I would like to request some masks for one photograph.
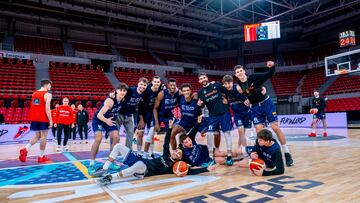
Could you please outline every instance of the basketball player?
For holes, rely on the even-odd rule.
[[[255,126],[257,133],[264,128],[266,121],[270,122],[271,127],[276,134],[282,146],[282,148],[285,153],[286,165],[291,167],[294,163],[287,145],[285,136],[279,126],[276,110],[275,106],[269,96],[266,93],[265,95],[261,93],[263,85],[275,72],[275,65],[273,61],[268,61],[266,66],[270,69],[267,73],[263,74],[253,74],[249,76],[246,75],[246,72],[244,67],[240,65],[234,66],[235,75],[239,80],[238,84],[241,88],[243,92],[247,97],[252,106],[251,107],[251,111],[252,121]]]
[[[285,170],[280,147],[276,140],[272,138],[272,132],[266,129],[261,129],[257,134],[257,138],[255,146],[252,149],[250,156],[252,159],[256,159],[260,158],[264,161],[266,165],[265,169],[263,168],[259,170],[253,169],[255,175],[262,176],[278,175],[283,174]]]
[[[246,154],[245,146],[246,147],[247,146],[245,134],[245,129],[250,129],[251,127],[251,116],[250,107],[246,105],[245,105],[243,101],[247,98],[242,94],[239,93],[237,89],[237,85],[233,84],[233,77],[229,75],[225,75],[222,80],[224,87],[231,93],[226,96],[227,101],[234,113],[234,121],[238,129],[239,138],[238,142],[238,146],[237,150],[241,150],[242,154]]]
[[[153,133],[154,122],[153,111],[155,100],[160,91],[162,90],[161,85],[161,80],[159,76],[154,76],[151,83],[146,89],[144,93],[143,99],[139,105],[139,121],[137,129],[137,150],[138,154],[142,154],[143,137],[145,130],[145,124],[149,133]]]
[[[107,160],[103,166],[103,168],[95,172],[94,175],[96,178],[102,176],[107,173],[109,167],[115,160],[120,154],[124,159],[123,163],[129,166],[129,167],[117,173],[107,175],[103,177],[96,180],[96,182],[102,185],[106,185],[110,184],[113,179],[119,179],[132,176],[142,180],[146,176],[150,176],[168,174],[173,174],[173,165],[178,161],[182,159],[183,153],[181,149],[177,149],[171,153],[169,148],[170,136],[170,131],[168,131],[167,136],[165,136],[163,147],[163,155],[159,157],[152,159],[146,159],[141,156],[136,156],[132,151],[132,150],[125,146],[120,144],[118,144],[114,147]],[[213,166],[208,168],[189,169],[188,175],[192,175],[213,170]]]
[[[323,135],[325,138],[327,135],[327,126],[325,110],[326,106],[326,102],[325,99],[320,97],[319,92],[318,90],[314,90],[313,95],[315,96],[311,99],[311,103],[310,104],[312,109],[317,109],[317,113],[313,115],[312,128],[312,133],[311,133],[307,136],[312,137],[316,137],[316,123],[318,119],[321,120],[323,127],[324,130]]]
[[[53,127],[53,122],[52,120],[50,107],[51,103],[52,96],[50,92],[52,85],[51,80],[45,79],[41,81],[41,88],[34,92],[32,95],[29,114],[30,126],[30,130],[35,131],[35,135],[24,148],[21,148],[20,151],[19,160],[22,162],[26,162],[27,154],[29,149],[40,139],[40,151],[38,159],[38,163],[45,163],[51,160],[44,155],[46,144],[46,140],[48,132],[48,129]]]
[[[206,168],[217,163],[220,164],[226,164],[227,158],[227,153],[226,153],[219,151],[216,155],[214,159],[212,159],[209,155],[209,153],[208,146],[196,143],[195,138],[197,132],[201,124],[202,120],[202,116],[199,116],[193,127],[187,134],[183,130],[180,134],[179,139],[180,144],[179,147],[183,148],[183,160],[187,163],[193,166],[199,166],[206,167]],[[232,156],[237,156],[235,150],[232,154]]]
[[[205,104],[209,111],[209,123],[206,135],[207,137],[207,143],[209,151],[210,157],[212,158],[214,154],[214,132],[219,131],[220,127],[224,134],[226,143],[227,151],[227,159],[226,164],[229,166],[233,165],[232,154],[232,138],[230,133],[232,128],[231,123],[231,117],[229,111],[229,107],[223,103],[222,98],[222,94],[228,94],[228,92],[219,82],[210,83],[206,74],[207,73],[201,73],[198,75],[199,83],[203,86],[198,93],[199,99],[198,106],[204,106]]]
[[[102,131],[105,131],[112,139],[112,145],[115,146],[120,140],[118,127],[116,126],[116,122],[115,120],[124,104],[124,99],[127,92],[128,87],[125,83],[121,83],[116,87],[114,98],[109,97],[104,100],[99,108],[95,113],[92,122],[92,126],[94,133],[95,137],[94,142],[91,149],[92,156],[90,162],[88,170],[88,174],[91,175],[95,172],[95,159],[103,136]]]
[[[146,89],[148,84],[148,80],[144,77],[140,77],[142,78],[139,78],[137,86],[128,88],[127,93],[125,97],[124,106],[125,107],[121,108],[120,113],[117,118],[117,125],[120,129],[121,124],[122,126],[123,124],[126,132],[126,140],[125,144],[128,148],[132,149],[133,140],[134,132],[134,113],[136,113],[139,102],[143,99],[144,93]]]
[[[201,137],[205,138],[208,126],[209,118],[209,112],[206,106],[205,105],[203,109],[202,107],[202,120],[199,128],[198,131],[199,132]],[[221,135],[219,131],[215,131],[217,132],[214,132],[214,145],[215,147],[214,156],[218,156],[219,155],[218,152],[220,152],[220,149],[219,150],[221,139]],[[223,154],[223,152],[221,152],[221,157]],[[225,153],[226,155],[226,152]]]
[[[156,98],[153,110],[154,120],[154,129],[153,133],[149,131],[149,134],[145,143],[144,151],[145,151],[147,157],[153,157],[154,139],[154,134],[160,131],[160,123],[163,122],[167,131],[169,128],[169,121],[173,120],[174,116],[172,111],[178,104],[179,97],[179,93],[177,90],[176,84],[176,80],[174,79],[169,79],[167,85],[167,89],[161,91]]]
[[[191,85],[189,83],[185,83],[180,86],[181,95],[179,101],[180,110],[181,114],[181,118],[179,122],[177,122],[172,126],[170,142],[172,150],[176,149],[177,142],[179,144],[176,139],[176,135],[177,135],[182,132],[186,133],[189,132],[194,125],[197,121],[198,116],[202,115],[201,109],[197,104],[197,94],[193,94],[191,89]],[[196,130],[195,133],[197,132]]]

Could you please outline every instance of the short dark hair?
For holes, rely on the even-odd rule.
[[[161,80],[160,76],[156,75],[155,76],[154,75],[152,79],[155,80],[153,79],[157,79]]]
[[[179,137],[179,141],[182,146],[183,141],[189,136],[186,134],[187,133],[182,132]]]
[[[183,83],[180,88],[181,91],[182,89],[188,87],[190,90],[192,88],[191,84],[187,83]]]
[[[318,89],[314,89],[313,92],[319,92],[319,90]]]
[[[222,82],[224,83],[227,82],[233,82],[233,77],[230,75],[227,75],[223,76]]]
[[[198,75],[198,79],[199,78],[202,76],[206,76],[208,75],[204,72],[200,72]]]
[[[42,79],[40,83],[42,87],[49,84],[53,84],[52,83],[49,79]]]
[[[273,139],[272,132],[270,130],[266,129],[263,129],[257,133],[257,139],[261,139],[267,141],[271,141]]]
[[[167,81],[168,85],[170,82],[175,82],[176,84],[176,79],[172,78],[168,79],[168,83]]]
[[[234,71],[238,70],[236,69],[241,69],[245,70],[245,68],[241,65],[237,65],[234,67]]]
[[[118,89],[123,90],[121,89],[128,90],[128,87],[126,83],[120,82],[116,88],[116,91]]]
[[[144,77],[140,77],[138,81],[138,82],[142,82],[148,84],[148,79]]]

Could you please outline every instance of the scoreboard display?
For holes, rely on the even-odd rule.
[[[342,32],[339,35],[339,41],[340,47],[345,47],[347,46],[356,45],[355,38],[355,32],[350,30]]]
[[[280,21],[274,21],[270,22],[255,24],[244,25],[244,32],[245,42],[251,42],[265,40],[280,38]]]

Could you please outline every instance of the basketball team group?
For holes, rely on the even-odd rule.
[[[240,65],[234,66],[234,72],[237,82],[233,81],[233,76],[229,75],[223,76],[222,83],[210,81],[206,73],[198,73],[198,81],[202,88],[196,93],[192,91],[192,87],[189,83],[185,83],[178,87],[175,79],[169,79],[164,86],[159,76],[153,76],[151,83],[144,77],[139,78],[137,86],[129,87],[124,83],[120,83],[108,96],[99,107],[92,120],[92,129],[94,133],[94,141],[91,148],[91,157],[88,169],[88,174],[94,177],[97,184],[106,185],[117,179],[128,177],[135,177],[139,179],[150,176],[174,173],[179,176],[203,173],[215,170],[218,164],[232,166],[236,160],[239,166],[250,167],[253,174],[259,176],[279,175],[284,173],[286,165],[290,167],[294,164],[285,136],[279,125],[275,106],[266,91],[264,84],[275,72],[275,63],[269,60],[266,65],[269,70],[265,73],[247,75],[245,68]],[[52,84],[50,80],[42,80],[40,89],[33,93],[30,107],[29,120],[31,121],[30,130],[34,131],[35,135],[25,147],[21,148],[19,158],[20,162],[26,162],[28,151],[33,145],[40,141],[39,163],[45,163],[50,160],[45,155],[46,140],[49,129],[56,125],[63,125],[52,120],[50,107],[52,96],[50,92]],[[96,161],[96,156],[104,136],[110,136],[110,153],[105,163],[100,168]],[[163,144],[163,152],[161,156],[154,156],[154,138],[159,131],[161,122],[165,127],[165,136]],[[256,129],[257,137],[254,146],[249,146],[245,135],[246,129],[251,129],[253,125]],[[314,118],[318,117],[322,119],[324,104],[319,102],[319,108],[315,107]],[[126,136],[125,146],[120,143],[120,126],[125,128]],[[235,124],[239,135],[237,143],[233,147],[233,137],[231,133]],[[123,157],[122,163],[129,166],[122,171],[115,161],[118,156]],[[206,137],[206,145],[197,143],[195,138],[197,134]],[[180,119],[174,119],[173,109],[179,107],[181,115]],[[220,140],[225,140],[226,151],[220,151]],[[136,151],[132,149],[136,134]],[[274,139],[272,131],[276,133],[277,139]],[[66,110],[58,114],[67,114]],[[266,129],[269,125],[273,131]],[[111,175],[110,171],[118,171]],[[283,160],[283,153],[285,158],[285,164]]]

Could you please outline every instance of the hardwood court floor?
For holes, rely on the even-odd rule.
[[[194,176],[187,176],[183,178],[178,178],[173,175],[168,175],[148,177],[143,180],[127,180],[116,182],[106,187],[101,187],[94,183],[92,179],[88,179],[86,172],[87,160],[79,161],[80,157],[89,156],[85,154],[79,155],[81,151],[89,151],[91,144],[71,145],[70,150],[79,152],[69,154],[78,159],[71,159],[51,164],[8,168],[16,161],[18,149],[24,145],[0,145],[0,163],[10,163],[9,167],[3,167],[0,171],[0,202],[132,202],[265,202],[360,202],[360,158],[360,129],[328,129],[329,137],[325,138],[320,137],[312,138],[307,137],[308,130],[302,129],[284,129],[295,163],[294,167],[287,167],[284,175],[269,177],[257,177],[249,174],[248,169],[240,167],[236,162],[233,167],[223,166],[218,166],[215,172],[206,173]],[[60,171],[57,176],[67,177],[67,181],[63,180],[51,183],[40,183],[55,177],[52,171]],[[38,152],[38,144],[30,150],[29,156],[36,156]],[[54,147],[51,143],[46,150],[53,154]],[[156,146],[157,151],[161,151],[161,140]],[[102,144],[102,150],[108,149],[108,144]],[[6,175],[13,175],[12,179],[6,179]],[[206,141],[199,138],[199,142]],[[120,141],[124,144],[124,138]]]

